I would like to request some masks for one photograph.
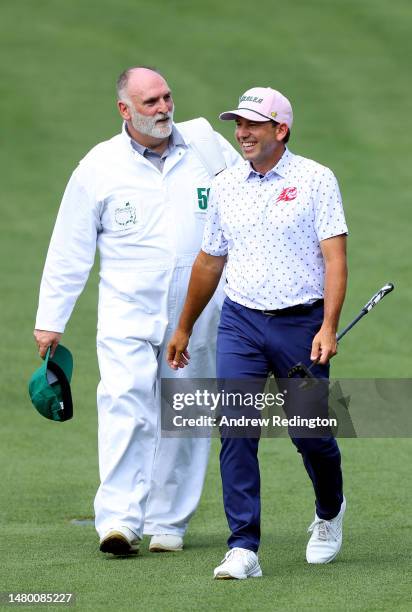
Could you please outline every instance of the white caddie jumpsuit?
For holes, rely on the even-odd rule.
[[[125,131],[93,148],[80,163],[68,183],[60,208],[50,244],[42,279],[36,325],[36,329],[63,332],[77,299],[85,284],[95,256],[96,243],[100,254],[100,270],[97,349],[101,380],[97,390],[100,486],[95,499],[96,528],[100,536],[117,527],[126,526],[140,537],[145,533],[183,535],[199,501],[206,471],[210,440],[199,438],[161,438],[160,433],[160,408],[159,385],[160,377],[215,377],[215,339],[220,307],[220,295],[211,301],[196,324],[189,346],[191,357],[189,366],[175,373],[169,369],[164,358],[164,350],[176,324],[183,305],[193,261],[200,249],[205,217],[205,194],[211,180],[200,159],[190,147],[190,134],[186,129],[181,134],[188,147],[174,147],[166,159],[162,173],[132,147],[129,136]],[[238,154],[226,140],[217,134],[227,165],[232,165],[239,160]]]

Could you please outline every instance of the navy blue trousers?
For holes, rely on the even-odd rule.
[[[217,379],[265,379],[271,371],[277,379],[285,379],[290,368],[300,361],[310,365],[310,354],[313,337],[320,328],[323,320],[323,304],[318,305],[304,313],[276,316],[268,316],[261,312],[244,307],[226,298],[223,307],[218,331],[217,348]],[[224,507],[231,534],[228,540],[229,548],[240,547],[257,552],[260,541],[260,476],[258,458],[259,439],[247,437],[222,437],[220,459]],[[327,521],[337,515],[343,502],[341,459],[339,448],[333,435],[319,438],[290,438],[303,458],[304,465],[313,485],[316,501],[316,514]],[[316,365],[312,370],[315,377],[329,378],[329,366]]]

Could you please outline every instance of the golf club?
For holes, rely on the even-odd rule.
[[[371,298],[361,310],[359,314],[337,335],[337,341],[339,342],[344,335],[362,318],[373,308],[389,293],[394,290],[394,285],[391,283],[387,283],[377,292]],[[306,366],[304,363],[300,362],[291,368],[288,373],[288,378],[312,378],[314,377],[311,371],[313,367],[318,363],[315,360],[310,366]]]

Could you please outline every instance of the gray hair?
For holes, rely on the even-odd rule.
[[[126,69],[121,73],[117,79],[116,84],[116,90],[117,100],[129,104],[131,103],[130,99],[127,93],[127,87],[130,75],[133,71],[137,69],[142,68],[153,71],[159,75],[164,78],[162,74],[154,67],[150,66],[140,65],[142,66],[136,66],[130,67]]]

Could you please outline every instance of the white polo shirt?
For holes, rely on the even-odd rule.
[[[254,171],[250,163],[246,161],[219,174],[214,180],[210,194],[208,216],[203,239],[202,250],[213,256],[229,255],[226,270],[226,293],[231,300],[253,309],[278,309],[311,302],[324,296],[324,262],[320,246],[320,241],[342,234],[347,234],[347,230],[338,183],[332,171],[319,163],[293,154],[287,148],[276,166],[263,177]]]

